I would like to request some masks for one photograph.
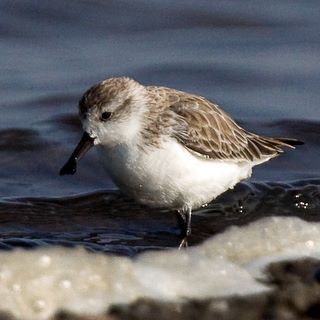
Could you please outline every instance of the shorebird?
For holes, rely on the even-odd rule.
[[[145,86],[130,78],[120,77],[105,80],[87,90],[79,102],[79,113],[84,132],[82,138],[69,159],[60,171],[60,175],[75,173],[77,162],[92,146],[96,145],[107,171],[117,186],[130,197],[145,205],[176,210],[181,231],[182,240],[180,246],[187,246],[187,240],[191,232],[191,211],[211,201],[227,190],[234,187],[238,182],[251,176],[253,166],[265,162],[283,152],[284,147],[292,148],[301,142],[293,139],[265,137],[249,132],[242,128],[216,104],[203,97],[169,88],[154,86]]]

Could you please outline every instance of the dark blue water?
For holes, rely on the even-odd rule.
[[[84,91],[93,84],[111,76],[128,75],[145,84],[163,85],[202,95],[218,103],[247,129],[271,136],[293,137],[304,141],[305,145],[255,169],[251,183],[242,184],[234,191],[222,196],[207,208],[195,214],[193,243],[197,243],[233,224],[245,223],[265,215],[296,215],[316,221],[319,210],[320,110],[320,1],[201,1],[46,1],[4,1],[0,1],[0,169],[0,211],[1,245],[5,248],[20,246],[30,247],[50,244],[83,245],[93,250],[130,254],[150,248],[162,248],[176,246],[178,231],[173,214],[141,207],[118,193],[116,188],[104,172],[93,150],[83,159],[75,176],[61,177],[57,174],[82,134],[77,116],[77,103]]]

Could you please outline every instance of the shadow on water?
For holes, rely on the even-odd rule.
[[[27,198],[3,200],[0,204],[0,222],[2,231],[0,245],[1,249],[10,249],[15,247],[32,248],[39,246],[56,245],[71,246],[80,245],[92,251],[99,251],[131,256],[146,250],[176,247],[179,241],[179,232],[173,212],[152,209],[141,206],[117,192],[95,192],[95,193],[65,198]],[[263,217],[272,216],[297,216],[308,221],[319,221],[320,197],[320,179],[289,183],[240,183],[235,189],[224,194],[207,206],[195,212],[193,216],[193,234],[190,240],[190,245],[195,245],[212,236],[222,232],[228,227],[244,225]]]

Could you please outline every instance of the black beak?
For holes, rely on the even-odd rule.
[[[77,167],[77,163],[85,154],[94,144],[94,139],[90,137],[88,133],[84,132],[83,136],[67,162],[66,163],[61,169],[59,173],[60,175],[73,174],[76,172]]]

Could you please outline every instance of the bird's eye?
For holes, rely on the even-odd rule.
[[[110,118],[112,113],[110,112],[103,112],[101,115],[101,119],[102,121],[106,121]]]

